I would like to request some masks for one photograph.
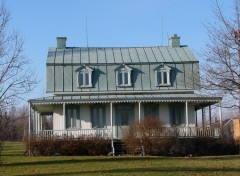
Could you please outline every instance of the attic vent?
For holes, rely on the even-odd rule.
[[[169,40],[169,46],[172,47],[180,47],[180,38],[181,37],[177,36],[177,34],[174,34]]]
[[[66,48],[66,45],[67,37],[57,37],[57,47],[58,49],[62,49]]]

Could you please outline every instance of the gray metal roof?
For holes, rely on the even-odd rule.
[[[183,102],[187,101],[192,102],[204,103],[204,102],[213,104],[220,101],[223,97],[215,97],[206,95],[190,93],[188,94],[133,94],[125,95],[121,94],[117,95],[90,95],[58,96],[52,96],[29,100],[29,102],[33,104],[33,105],[54,104],[58,104],[67,103],[71,104],[74,103],[78,104],[89,103],[107,103],[111,102],[116,103],[127,102],[131,103],[132,102],[140,102],[138,101],[145,102]]]
[[[191,62],[198,62],[198,61],[190,49],[186,46],[175,47],[165,46],[156,46],[152,47],[68,47],[63,49],[53,48],[49,48],[48,53],[47,64],[105,64],[126,63],[130,64],[135,63],[168,63]]]

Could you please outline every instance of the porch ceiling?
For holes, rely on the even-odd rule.
[[[62,103],[71,104],[85,104],[90,103],[88,104],[97,103],[120,103],[149,102],[184,102],[188,101],[189,103],[193,103],[200,106],[206,106],[214,104],[220,101],[221,101],[222,97],[216,97],[199,94],[189,93],[190,94],[185,93],[187,94],[134,94],[122,95],[124,94],[118,95],[85,95],[63,96],[53,96],[34,99],[29,100],[32,106],[33,105],[43,105],[64,104]]]

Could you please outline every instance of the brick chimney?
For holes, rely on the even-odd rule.
[[[57,37],[57,47],[58,49],[62,49],[66,48],[66,45],[67,37]]]
[[[180,47],[180,38],[181,37],[177,36],[177,34],[174,34],[169,40],[169,46],[172,47]]]

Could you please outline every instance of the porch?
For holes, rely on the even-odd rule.
[[[118,138],[116,136],[112,136],[113,133],[111,128],[97,128],[95,129],[87,129],[67,130],[42,130],[36,131],[34,135],[38,138],[43,138],[45,139],[54,137],[60,139],[64,137],[72,137],[76,138],[80,136],[95,136],[104,138],[109,139],[113,138],[114,139]],[[210,137],[217,138],[221,136],[221,132],[220,128],[202,127],[162,127],[161,134],[157,137],[178,137],[183,138]]]
[[[97,136],[114,139],[122,139],[122,133],[128,126],[131,121],[136,120],[140,121],[150,115],[157,116],[160,120],[164,122],[160,137],[220,137],[221,133],[222,118],[221,115],[221,97],[212,97],[195,94],[191,92],[183,94],[161,94],[157,93],[153,94],[117,95],[107,95],[71,96],[56,96],[32,100],[29,101],[29,109],[30,113],[29,120],[29,135],[33,135],[40,137],[48,138],[54,136],[61,138],[64,136],[71,136],[75,137],[82,136]],[[218,103],[218,116],[213,118],[217,118],[219,122],[219,127],[211,128],[212,118],[211,106]],[[52,128],[44,128],[44,116],[52,116],[53,120]],[[206,108],[209,108],[209,125],[206,125]],[[198,117],[200,113],[202,117]],[[201,123],[198,122],[200,119]]]

